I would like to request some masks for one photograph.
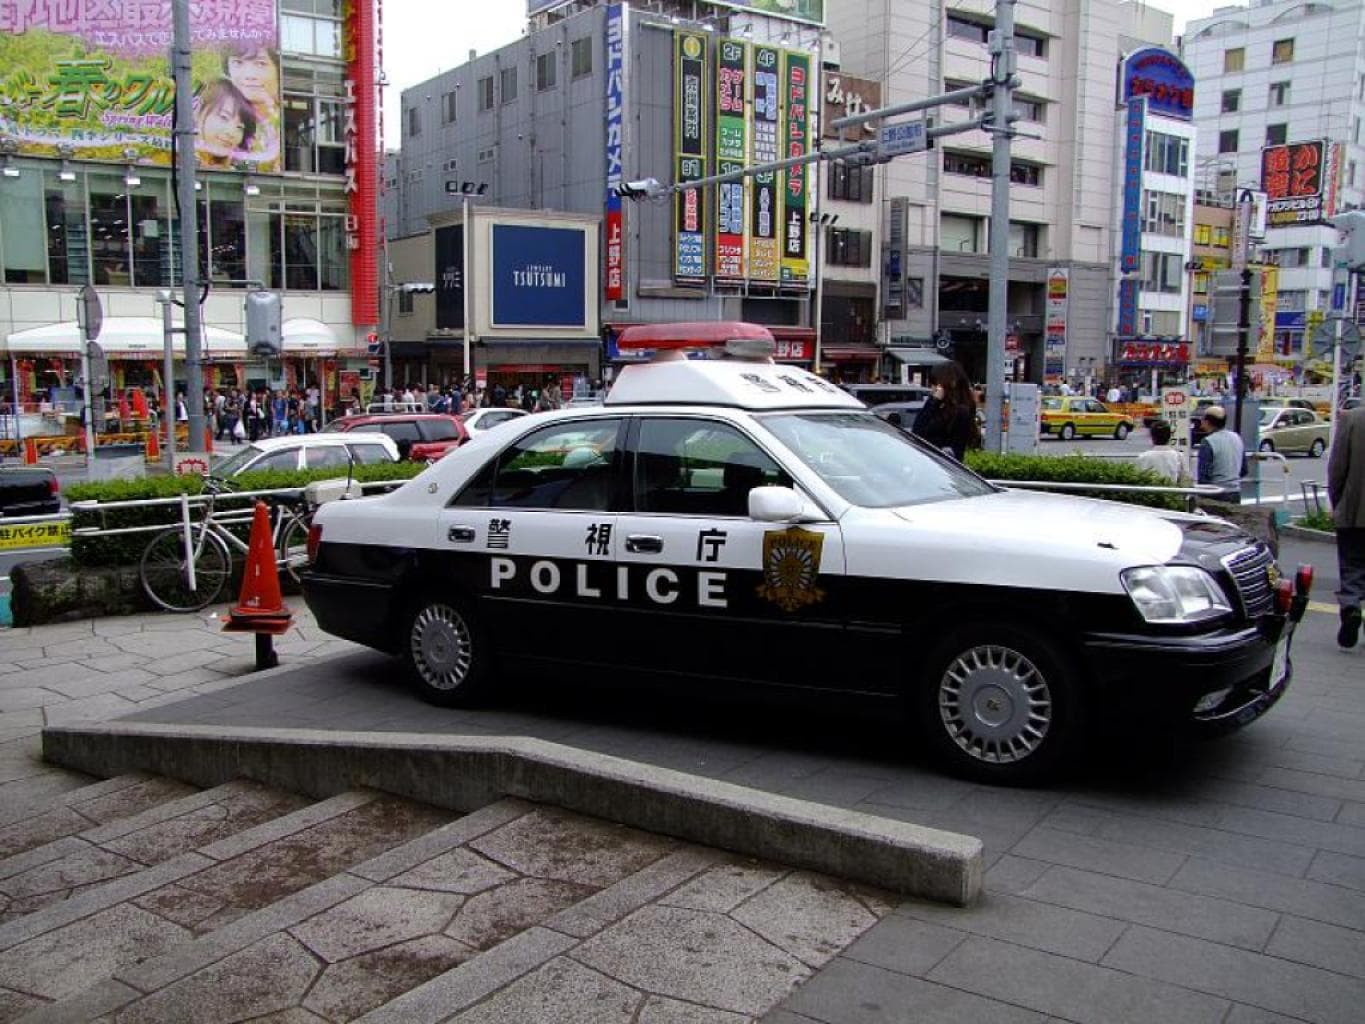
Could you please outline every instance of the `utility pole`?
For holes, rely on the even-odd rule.
[[[205,423],[203,400],[202,339],[198,290],[198,259],[197,212],[195,186],[196,163],[191,72],[191,37],[189,23],[190,0],[173,0],[173,66],[175,90],[174,131],[181,260],[186,348],[186,399],[188,414],[188,450],[197,451],[204,445]],[[175,402],[174,393],[168,393],[163,403],[170,411],[171,423],[174,430]]]
[[[1004,403],[1004,382],[1006,367],[1007,306],[1010,256],[1009,248],[1010,172],[1013,111],[1012,100],[1016,62],[1013,28],[1015,0],[997,0],[995,28],[990,38],[992,100],[990,129],[993,135],[992,190],[990,233],[990,278],[988,308],[985,450],[995,452],[1003,451]]]

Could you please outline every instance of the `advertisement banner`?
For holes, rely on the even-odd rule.
[[[674,52],[675,182],[680,183],[697,180],[706,176],[707,154],[707,106],[704,89],[707,81],[707,46],[710,36],[676,30]],[[674,278],[681,282],[700,283],[706,280],[706,196],[704,188],[681,191],[675,198],[675,235]]]
[[[721,39],[718,48],[716,92],[716,173],[721,174],[744,169],[747,161],[747,143],[746,98],[748,45],[740,40]],[[718,281],[741,281],[745,271],[745,238],[747,179],[717,185],[715,252],[715,276]]]
[[[806,22],[821,25],[825,24],[825,14],[826,0],[711,0],[714,5],[755,11],[770,16]],[[546,0],[539,0],[544,4]]]
[[[1136,51],[1123,61],[1120,102],[1125,103],[1136,97],[1146,97],[1149,110],[1153,113],[1189,120],[1193,115],[1194,77],[1182,61],[1167,49],[1153,47]]]
[[[584,230],[508,224],[494,224],[491,229],[492,327],[526,327],[588,329],[585,295],[586,246]]]
[[[780,126],[780,52],[773,47],[755,46],[753,50],[752,86],[752,160],[754,164],[765,164],[780,160],[779,130]],[[779,212],[778,176],[775,171],[752,176],[748,271],[751,281],[778,282],[780,265],[777,224]]]
[[[1328,144],[1322,140],[1284,145],[1266,146],[1262,151],[1262,187],[1267,195],[1267,223],[1271,227],[1321,223],[1326,218],[1325,203],[1330,169]]]
[[[824,102],[822,119],[822,137],[828,139],[843,138],[847,143],[878,138],[876,122],[865,122],[838,128],[832,126],[832,122],[842,118],[855,116],[881,107],[881,82],[874,80],[858,78],[838,72],[826,72],[824,82]]]
[[[1128,99],[1124,154],[1124,166],[1120,261],[1120,273],[1132,273],[1139,270],[1141,243],[1141,209],[1146,100],[1140,96]]]
[[[621,300],[625,295],[625,243],[622,202],[618,189],[622,181],[625,77],[623,5],[617,3],[607,6],[605,51],[606,55],[606,162],[604,298],[609,301]]]
[[[441,329],[462,329],[464,325],[465,307],[464,224],[437,228],[434,233],[434,280],[436,287],[436,328]]]
[[[174,87],[169,59],[173,31],[171,3],[66,2],[0,4],[0,136],[17,144],[17,154],[58,157],[58,147],[79,159],[170,165],[171,157]],[[191,5],[192,79],[195,96],[196,151],[201,168],[270,172],[281,171],[279,34],[276,0],[200,0]]]
[[[1119,356],[1119,363],[1158,367],[1180,367],[1188,364],[1190,356],[1188,343],[1173,341],[1153,341],[1147,342],[1131,341],[1122,344]]]
[[[346,67],[343,128],[345,188],[349,209],[345,225],[347,247],[350,253],[352,324],[367,326],[379,324],[379,154],[382,140],[379,134],[377,69],[379,65],[378,3],[370,0],[342,0],[342,43]]]
[[[781,279],[784,284],[806,284],[809,278],[809,263],[807,257],[807,208],[809,167],[798,165],[782,173],[783,214],[781,242]],[[810,56],[804,53],[783,52],[784,107],[783,159],[804,156],[810,148]]]
[[[1065,362],[1067,339],[1067,324],[1069,301],[1069,267],[1052,267],[1048,271],[1045,316],[1044,375],[1045,383],[1058,383],[1065,377]]]
[[[1134,278],[1120,280],[1118,287],[1118,312],[1116,328],[1116,336],[1133,338],[1138,332],[1138,304],[1139,282]]]
[[[1274,339],[1278,298],[1278,266],[1268,265],[1262,268],[1260,297],[1261,309],[1260,333],[1257,339],[1253,339],[1255,357],[1270,359],[1274,357]]]

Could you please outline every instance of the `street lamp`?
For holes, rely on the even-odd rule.
[[[384,337],[384,378],[386,390],[392,390],[391,325],[394,296],[400,294],[435,293],[435,284],[428,282],[407,282],[397,283],[390,281],[386,286]],[[391,274],[391,268],[385,268]]]
[[[471,225],[469,220],[471,200],[484,198],[490,186],[485,182],[446,180],[445,185],[446,194],[459,195],[461,201],[463,248],[463,372],[473,385],[474,379],[472,364],[472,330],[470,304],[471,290],[470,282],[472,245]]]

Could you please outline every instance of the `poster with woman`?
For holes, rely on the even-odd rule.
[[[171,4],[0,4],[0,134],[17,142],[19,154],[166,165],[170,163],[175,87],[168,58],[172,37]],[[279,30],[277,0],[199,0],[191,6],[192,78],[195,95],[196,152],[201,166],[263,172],[280,171]]]

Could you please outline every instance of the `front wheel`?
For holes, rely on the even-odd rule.
[[[1129,425],[1125,423],[1120,423],[1116,428],[1114,434],[1114,438],[1119,441],[1124,441],[1129,434],[1131,429]]]
[[[1073,424],[1067,423],[1062,426],[1059,432],[1059,438],[1063,441],[1071,441],[1076,435],[1076,429]]]
[[[1276,451],[1273,441],[1267,439],[1260,442],[1259,451],[1268,453]]]
[[[183,532],[177,528],[159,534],[149,543],[142,556],[139,571],[140,581],[147,596],[159,607],[172,612],[191,612],[204,608],[218,597],[231,572],[231,564],[229,554],[223,542],[211,533],[202,538],[202,549],[194,560],[195,588],[190,590]]]
[[[424,699],[439,706],[466,706],[477,703],[487,694],[491,672],[491,660],[486,636],[473,613],[463,601],[436,595],[425,595],[417,601],[408,617],[404,638],[403,655],[412,677]]]
[[[1010,625],[983,625],[966,626],[951,633],[931,654],[917,692],[919,724],[931,745],[955,773],[992,784],[1029,784],[1051,777],[1075,752],[1081,740],[1082,710],[1069,661],[1047,641]]]
[[[1325,442],[1321,438],[1313,440],[1308,452],[1309,456],[1313,458],[1321,458],[1325,452],[1326,446]]]

